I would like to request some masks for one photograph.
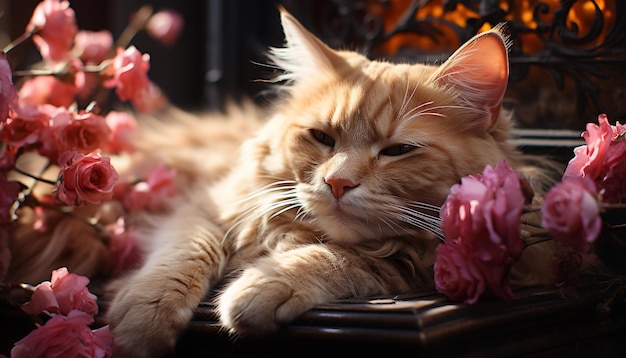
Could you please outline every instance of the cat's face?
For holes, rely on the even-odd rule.
[[[272,157],[282,176],[294,179],[296,196],[302,207],[302,219],[311,221],[329,240],[356,241],[402,236],[414,236],[421,230],[439,232],[438,210],[452,185],[465,175],[480,172],[486,164],[493,164],[504,155],[506,146],[489,133],[498,125],[496,118],[506,81],[502,84],[502,68],[495,68],[495,91],[480,75],[472,91],[484,91],[482,103],[465,103],[475,97],[465,98],[451,76],[468,66],[477,69],[475,55],[454,67],[415,65],[402,65],[371,61],[357,54],[330,50],[296,25],[288,31],[306,39],[290,39],[291,46],[307,46],[301,43],[294,45],[293,41],[309,41],[309,56],[318,56],[303,73],[296,73],[289,98],[276,122],[274,152],[281,154]],[[504,61],[495,61],[506,64],[506,49],[497,32],[487,45],[500,47]],[[476,81],[476,76],[472,73],[469,80]]]

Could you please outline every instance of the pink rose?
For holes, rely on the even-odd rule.
[[[615,203],[623,202],[626,197],[626,140],[620,140],[611,142],[604,163],[606,171],[604,176],[597,182],[602,191],[602,200],[606,202]]]
[[[105,30],[97,31],[98,32],[81,30],[76,33],[73,52],[86,64],[98,65],[107,58],[109,52],[112,48],[113,44],[113,36],[109,31]]]
[[[62,126],[60,131],[58,132],[57,147],[59,151],[71,150],[74,149],[82,153],[87,153],[104,147],[109,138],[110,130],[104,117],[91,113],[80,113],[72,115],[72,120],[66,126]]]
[[[147,54],[141,54],[133,45],[125,50],[121,48],[117,48],[117,53],[113,61],[112,68],[112,77],[104,82],[105,87],[110,88],[116,88],[116,94],[123,101],[132,99],[137,97],[149,86],[150,82],[147,75],[150,66],[149,63],[150,56]]]
[[[437,251],[437,256],[434,265],[434,278],[437,291],[446,295],[450,298],[456,301],[462,301],[469,304],[473,304],[477,302],[479,297],[486,291],[486,284],[479,270],[473,263],[472,255],[467,255],[463,247],[454,243],[438,244]]]
[[[124,112],[110,111],[105,118],[105,121],[111,131],[108,138],[108,142],[103,149],[107,152],[112,153],[118,153],[122,151],[131,151],[134,149],[133,140],[137,133],[138,127],[136,119],[131,114]]]
[[[77,91],[77,88],[74,83],[68,83],[60,80],[54,76],[36,76],[25,81],[19,89],[19,97],[21,102],[35,105],[50,104],[59,107],[68,107],[74,102]]]
[[[61,62],[68,59],[74,42],[74,37],[77,32],[76,20],[74,10],[70,8],[69,1],[49,0],[43,0],[37,6],[34,11],[30,21],[27,27],[27,31],[36,31],[32,38],[38,48],[41,55],[45,60],[54,63]]]
[[[161,163],[150,172],[146,180],[138,183],[133,186],[129,192],[125,194],[122,200],[124,205],[128,211],[133,212],[144,210],[155,212],[164,209],[169,199],[177,195],[177,190],[175,181],[176,173],[175,169],[167,170],[164,164]]]
[[[8,181],[4,174],[0,171],[0,225],[6,224],[12,222],[11,208],[17,199],[18,195],[21,190],[20,184],[12,181]]]
[[[108,140],[110,130],[103,117],[92,113],[70,113],[67,109],[60,107],[51,107],[57,109],[48,111],[50,115],[50,126],[46,129],[44,134],[41,139],[42,142],[38,152],[54,161],[58,161],[59,154],[68,151],[75,150],[81,153],[88,153],[103,148]]]
[[[52,272],[51,282],[41,282],[33,293],[30,301],[22,306],[23,311],[33,315],[39,315],[43,310],[53,313],[69,314],[72,310],[78,310],[95,316],[98,312],[97,300],[96,296],[90,293],[87,287],[89,278],[68,272],[67,268],[61,268]]]
[[[129,269],[136,268],[140,265],[141,255],[132,231],[126,226],[124,218],[120,217],[116,223],[109,225],[106,229],[109,234],[110,239],[109,244],[109,248],[113,261],[112,274],[120,274]]]
[[[482,174],[482,180],[487,183],[493,192],[493,199],[485,204],[485,208],[486,212],[485,217],[491,241],[495,243],[500,242],[505,246],[509,255],[515,259],[519,258],[524,248],[523,242],[520,235],[520,226],[521,216],[526,200],[521,185],[521,179],[519,173],[512,169],[506,160],[502,159],[493,170],[490,166],[486,166]]]
[[[41,129],[39,136],[38,151],[41,155],[50,159],[55,162],[58,160],[58,154],[59,146],[57,143],[58,134],[62,127],[66,126],[72,120],[72,116],[65,107],[57,107],[49,104],[39,105],[32,105],[24,103],[20,105],[19,116],[27,118],[36,118],[40,121],[48,124]]]
[[[141,92],[137,93],[136,97],[131,98],[131,102],[136,109],[141,112],[153,112],[159,110],[163,108],[167,105],[168,101],[166,97],[158,86],[152,82],[149,83]]]
[[[55,200],[63,205],[71,205],[78,206],[86,204],[97,204],[104,200],[110,199],[112,195],[114,186],[118,178],[118,174],[110,162],[110,158],[101,156],[96,151],[88,154],[81,154],[75,151],[68,151],[61,155],[59,161],[61,168],[58,181],[58,187],[56,192]]]
[[[45,132],[46,132],[49,125],[49,116],[42,112],[35,106],[27,104],[22,104],[10,112],[9,117],[6,121],[4,126],[0,132],[0,139],[6,143],[19,148],[38,143]]]
[[[180,35],[182,31],[184,22],[182,16],[177,12],[169,9],[165,9],[151,16],[146,25],[146,30],[148,34],[162,43],[167,46],[173,45]]]
[[[611,141],[612,129],[606,117],[601,114],[598,118],[600,126],[592,123],[588,123],[585,132],[581,135],[585,139],[586,145],[580,146],[574,149],[575,157],[570,160],[566,169],[564,176],[577,176],[588,177],[594,180],[600,177],[603,171],[603,163]]]
[[[454,240],[462,237],[466,246],[471,247],[472,254],[483,260],[495,263],[507,261],[511,257],[515,259],[519,258],[523,249],[523,243],[520,236],[520,217],[525,201],[520,184],[520,175],[510,167],[504,158],[493,168],[487,165],[481,175],[469,176],[461,179],[461,183],[453,186],[440,212],[444,234],[447,240]]]
[[[9,110],[13,108],[17,105],[18,97],[13,83],[11,67],[6,58],[6,55],[2,52],[0,52],[0,126],[2,125],[8,116]]]
[[[626,160],[626,142],[623,138],[624,126],[619,124],[611,126],[606,115],[602,114],[598,118],[599,125],[588,123],[585,131],[582,135],[585,140],[586,144],[574,149],[575,156],[568,164],[563,177],[577,176],[590,178],[595,181],[603,197],[603,201],[618,203],[626,198],[626,169],[623,164]]]
[[[600,233],[602,224],[598,200],[598,194],[594,183],[589,177],[566,177],[550,189],[546,195],[541,210],[543,227],[550,232],[554,239],[564,245],[570,246],[582,253],[589,252],[592,243],[597,239]]]
[[[11,351],[11,358],[42,357],[111,357],[113,342],[113,337],[107,325],[93,331],[89,327],[94,321],[91,316],[81,311],[75,310],[70,312],[67,316],[61,315],[54,316],[43,325],[34,330],[28,335],[16,343]]]
[[[473,304],[484,294],[488,293],[505,300],[514,298],[507,279],[510,268],[510,262],[499,265],[492,265],[476,257],[462,239],[444,243],[437,246],[437,255],[434,266],[434,278],[437,291],[444,294],[453,300]]]

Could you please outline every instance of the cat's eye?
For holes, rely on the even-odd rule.
[[[399,156],[410,152],[417,148],[417,146],[408,144],[401,144],[399,145],[394,145],[386,148],[380,151],[381,156],[382,155],[389,156]]]
[[[310,131],[313,137],[320,143],[330,147],[334,147],[335,143],[335,140],[329,135],[319,130],[313,129],[310,130]]]

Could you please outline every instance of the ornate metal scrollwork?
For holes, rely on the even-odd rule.
[[[331,5],[319,26],[322,36],[334,46],[349,46],[360,49],[373,57],[402,58],[410,57],[416,60],[443,60],[457,46],[466,41],[487,25],[493,26],[505,20],[513,43],[510,53],[511,71],[509,97],[523,107],[531,103],[541,109],[525,121],[531,126],[553,127],[575,125],[594,120],[593,114],[607,113],[612,120],[624,121],[626,117],[626,14],[624,0],[408,0],[404,2],[387,0],[330,0]],[[416,38],[426,38],[432,45],[451,41],[443,38],[453,36],[455,45],[434,55],[432,48],[421,48],[407,40],[390,51],[388,44],[407,34]],[[544,93],[554,86],[554,93],[542,94],[542,98],[529,98],[533,94],[537,96],[537,80],[546,81],[546,77],[552,77],[552,83],[542,83]],[[450,20],[448,15],[456,11],[465,14],[462,23]],[[521,6],[532,13],[524,15],[525,22],[517,19]],[[438,18],[424,9],[440,5]],[[555,121],[555,116],[571,117],[566,120]],[[550,101],[556,101],[555,108],[550,108]],[[392,12],[397,20],[389,21]],[[549,101],[541,105],[536,101]]]

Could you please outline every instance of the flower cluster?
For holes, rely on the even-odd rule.
[[[132,154],[138,127],[133,111],[146,112],[159,110],[167,106],[167,97],[149,77],[150,57],[129,43],[138,31],[144,31],[165,46],[172,45],[181,33],[183,22],[182,17],[174,11],[166,9],[155,13],[150,5],[142,7],[133,15],[126,29],[116,41],[109,31],[83,31],[78,28],[75,13],[67,0],[42,0],[35,8],[23,34],[0,51],[0,287],[16,287],[6,281],[21,276],[13,271],[21,253],[11,241],[26,230],[41,236],[53,236],[62,219],[79,220],[94,231],[93,239],[106,248],[105,274],[116,275],[138,264],[140,256],[132,226],[134,216],[141,212],[157,212],[166,210],[167,201],[177,195],[174,183],[177,173],[161,163],[141,173],[121,175],[115,165],[117,155]],[[14,346],[12,356],[40,356],[51,352],[67,356],[109,356],[113,338],[106,327],[90,330],[97,312],[96,297],[87,290],[88,278],[63,269],[53,270],[51,282],[43,282],[34,289],[30,301],[21,308],[37,318],[45,314],[50,318]],[[13,70],[9,61],[12,49],[29,40],[33,42],[42,60],[23,70]],[[131,110],[104,110],[112,99]]]
[[[49,318],[45,323],[17,342],[11,352],[11,357],[33,357],[46,356],[53,354],[76,357],[110,357],[113,337],[107,325],[94,330],[88,327],[94,322],[94,316],[98,313],[97,298],[86,289],[89,281],[86,277],[71,273],[64,267],[52,272],[51,282],[45,281],[35,287],[30,301],[22,306],[23,311],[35,316],[46,314]],[[68,340],[68,336],[75,338]]]
[[[505,160],[501,160],[494,168],[487,166],[480,175],[469,176],[462,179],[461,184],[453,185],[447,200],[441,209],[442,226],[446,237],[445,243],[437,247],[438,256],[435,265],[435,280],[438,290],[446,294],[453,299],[464,300],[468,303],[475,303],[481,295],[488,292],[504,299],[513,298],[507,279],[511,264],[522,254],[523,246],[519,229],[522,211],[526,200],[522,191],[519,174],[512,169]]]
[[[445,240],[437,249],[438,255],[435,264],[435,281],[437,290],[456,300],[471,304],[476,303],[483,294],[489,294],[504,299],[510,299],[514,297],[510,289],[508,275],[512,264],[519,259],[526,244],[520,235],[522,217],[533,210],[524,191],[524,179],[503,160],[494,168],[487,166],[481,175],[474,175],[463,178],[459,184],[453,186],[440,212]],[[618,122],[615,126],[610,125],[606,115],[599,115],[598,120],[599,124],[589,123],[582,135],[586,144],[574,149],[575,156],[568,164],[561,180],[548,190],[539,211],[541,215],[541,227],[547,231],[552,239],[571,251],[556,252],[550,266],[557,285],[564,284],[580,268],[582,261],[581,255],[593,252],[594,246],[602,235],[612,228],[602,218],[603,213],[623,204],[626,198],[626,154],[625,127]]]

